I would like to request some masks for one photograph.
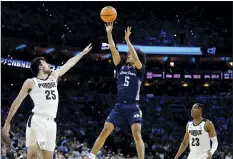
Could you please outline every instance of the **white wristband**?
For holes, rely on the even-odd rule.
[[[210,151],[213,156],[214,153],[217,149],[218,145],[218,141],[216,136],[211,138],[210,138],[212,142],[212,146]]]

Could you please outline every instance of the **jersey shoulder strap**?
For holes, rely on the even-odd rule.
[[[38,83],[36,78],[34,77],[35,78],[30,78],[33,80],[34,84],[33,89],[32,87],[29,91],[28,89],[29,94],[36,88],[38,87]]]
[[[191,121],[188,121],[186,125],[187,128],[191,127],[190,126]]]
[[[36,78],[35,77],[31,79],[35,82],[36,86],[38,83]]]
[[[205,122],[207,122],[209,120],[205,118],[204,117],[202,121]]]
[[[207,133],[208,131],[206,125],[206,124],[208,120],[209,119],[203,119],[204,125],[204,129]]]
[[[57,79],[52,75],[50,73],[50,78],[52,78],[57,84]]]

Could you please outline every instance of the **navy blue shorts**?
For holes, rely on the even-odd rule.
[[[106,120],[106,122],[109,122],[113,124],[115,128],[116,127],[119,127],[120,125],[128,123],[130,126],[135,123],[140,123],[141,125],[142,119],[142,113],[139,107],[139,104],[123,104],[117,103],[110,113]]]

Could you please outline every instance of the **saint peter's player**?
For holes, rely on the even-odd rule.
[[[178,159],[180,156],[186,149],[189,143],[190,151],[188,158],[189,159],[211,159],[218,146],[218,142],[214,126],[212,122],[202,117],[203,111],[203,105],[198,103],[197,103],[193,105],[191,112],[192,118],[193,116],[193,121],[187,123],[185,136],[175,157],[175,159]],[[212,141],[212,145],[210,149],[210,146],[210,140]]]
[[[129,39],[131,33],[131,29],[129,26],[125,32],[125,40],[128,46],[129,51],[126,63],[127,64],[123,64],[120,58],[119,52],[116,49],[112,36],[113,22],[106,25],[107,36],[114,63],[117,68],[117,91],[118,89],[117,98],[117,102],[115,106],[107,118],[102,131],[96,141],[92,149],[90,156],[91,159],[95,158],[98,152],[104,144],[107,138],[114,129],[114,127],[120,126],[121,123],[128,123],[131,127],[132,132],[134,140],[136,144],[136,147],[139,159],[144,159],[144,144],[141,135],[141,129],[142,113],[139,107],[138,100],[139,102],[139,96],[141,83],[142,83],[145,71],[145,65],[146,59],[145,54],[141,53],[139,50],[136,52]]]
[[[29,118],[27,123],[26,134],[27,158],[32,159],[37,159],[37,151],[39,147],[41,154],[42,159],[53,159],[53,152],[55,148],[57,126],[54,120],[56,118],[58,106],[59,99],[57,87],[57,79],[68,71],[72,67],[86,54],[92,49],[91,44],[89,44],[81,53],[70,59],[58,70],[51,72],[50,66],[43,57],[36,58],[32,61],[31,66],[32,71],[36,77],[34,78],[27,79],[24,83],[17,97],[12,104],[8,115],[3,128],[3,133],[8,134],[12,118],[21,104],[25,97],[29,94],[34,102],[34,107],[32,111],[32,114]]]

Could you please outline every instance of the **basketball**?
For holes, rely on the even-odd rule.
[[[109,22],[114,22],[112,21],[116,20],[117,16],[117,11],[115,10],[116,9],[110,6],[107,6],[103,8],[100,13],[100,16],[103,21],[108,23]]]

